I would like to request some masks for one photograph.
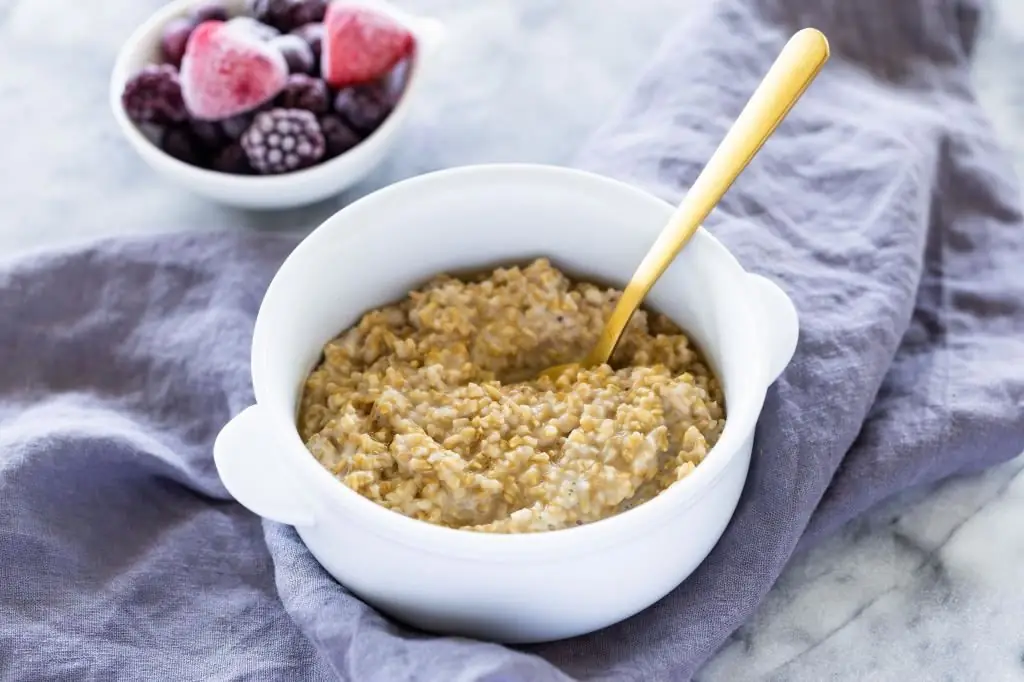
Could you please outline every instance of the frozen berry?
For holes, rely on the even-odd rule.
[[[210,0],[199,5],[192,10],[191,15],[193,22],[197,25],[205,21],[228,21],[228,12],[226,8],[222,3],[215,0]]]
[[[220,172],[244,175],[250,175],[255,173],[250,163],[247,155],[240,143],[234,143],[224,148],[219,154],[217,154],[214,158],[211,164],[212,168]]]
[[[384,76],[399,62],[411,53],[414,47],[414,38],[406,28],[391,18],[369,8],[345,3],[332,3],[328,9],[325,21],[325,36],[322,50],[321,71],[327,83],[336,88],[372,81]]]
[[[298,36],[287,34],[275,38],[269,42],[281,52],[287,63],[291,73],[309,74],[313,71],[315,62],[313,51],[307,42]]]
[[[287,80],[288,68],[283,56],[270,45],[255,38],[247,32],[233,28],[231,23],[209,21],[198,26],[189,42],[182,65],[181,84],[185,104],[194,118],[202,120],[220,120],[250,111],[275,98],[282,90]]]
[[[187,129],[173,127],[165,130],[161,139],[161,148],[169,155],[183,162],[200,167],[205,165],[206,161],[205,151],[202,146]]]
[[[172,65],[148,65],[128,81],[122,93],[122,103],[129,118],[138,123],[151,123],[163,125],[185,121],[188,115],[183,99],[183,94],[178,72]]]
[[[322,23],[311,23],[299,27],[291,33],[305,40],[310,47],[314,56],[316,70],[318,71],[321,57],[323,36],[324,36],[324,27]]]
[[[194,138],[199,142],[207,149],[213,152],[217,151],[227,145],[230,141],[222,125],[216,122],[194,120],[189,122],[189,129]]]
[[[292,28],[312,23],[318,23],[323,22],[326,14],[328,4],[327,0],[299,0],[293,4],[289,14],[289,18]]]
[[[289,78],[287,83],[278,100],[281,107],[291,109],[304,109],[317,114],[324,114],[331,108],[330,93],[326,85],[322,80],[302,74],[292,74]]]
[[[293,11],[298,4],[298,0],[249,0],[248,5],[249,12],[256,20],[271,26],[281,31],[288,31],[294,28],[291,17]]]
[[[233,18],[226,23],[234,29],[248,33],[257,39],[263,41],[268,41],[280,35],[279,31],[271,26],[256,20],[250,17],[241,16]]]
[[[326,158],[333,158],[349,150],[361,141],[361,137],[346,123],[338,115],[328,114],[320,118],[320,123],[326,146]]]
[[[391,113],[393,105],[386,89],[380,84],[354,86],[342,89],[337,93],[334,103],[334,110],[353,128],[362,134],[367,135],[375,130],[387,117]]]
[[[252,114],[243,114],[225,119],[220,122],[221,127],[228,139],[233,140],[238,140],[251,124],[254,117]]]
[[[274,109],[257,115],[252,126],[242,135],[241,143],[253,168],[263,174],[285,173],[314,165],[325,155],[325,142],[319,123],[315,115],[308,111],[295,109]]]
[[[382,79],[382,83],[393,105],[397,103],[405,89],[408,79],[409,73],[411,66],[411,60],[407,59],[402,61],[397,65]]]
[[[220,123],[221,127],[228,139],[233,140],[238,140],[247,129],[251,126],[254,116],[250,113],[248,114],[242,114],[222,120]]]
[[[176,67],[180,66],[189,39],[196,25],[192,20],[184,18],[170,20],[163,28],[161,39],[161,50],[164,61]]]

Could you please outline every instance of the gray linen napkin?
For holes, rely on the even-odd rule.
[[[229,499],[215,474],[209,449],[219,427],[252,400],[247,357],[252,321],[271,274],[295,242],[285,237],[214,235],[104,241],[87,248],[32,256],[0,269],[0,679],[97,679],[438,681],[686,680],[755,608],[801,542],[811,542],[895,491],[1008,459],[1024,447],[1024,281],[1015,275],[1024,255],[1024,229],[1015,182],[971,93],[967,70],[979,9],[968,0],[721,0],[676,29],[627,103],[583,152],[579,165],[626,179],[675,200],[692,179],[788,36],[803,25],[817,25],[831,38],[834,59],[708,223],[748,267],[778,280],[797,302],[803,326],[798,354],[767,400],[748,484],[734,520],[709,558],[679,589],[643,613],[597,634],[526,649],[424,635],[390,622],[351,596],[318,566],[290,528],[262,522]]]

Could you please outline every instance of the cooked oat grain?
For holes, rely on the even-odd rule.
[[[620,292],[570,280],[543,258],[526,267],[499,268],[484,279],[468,282],[442,275],[401,302],[367,313],[357,325],[326,345],[324,361],[308,376],[301,404],[299,430],[311,453],[343,483],[378,504],[414,518],[454,528],[503,533],[554,530],[602,519],[646,501],[693,470],[719,438],[725,421],[721,388],[685,335],[665,316],[638,311],[613,357],[613,365],[569,373],[554,381],[544,378],[518,381],[548,366],[580,359],[593,345]]]

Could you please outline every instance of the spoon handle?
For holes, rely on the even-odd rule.
[[[788,42],[702,171],[637,269],[614,310],[587,362],[588,367],[608,362],[621,335],[633,314],[655,282],[663,273],[801,96],[829,58],[829,48],[825,36],[815,29],[807,28],[795,34]]]

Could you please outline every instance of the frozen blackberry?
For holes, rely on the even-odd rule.
[[[319,70],[319,65],[322,52],[322,47],[325,31],[324,27],[322,23],[310,23],[299,27],[292,32],[292,34],[302,39],[308,44],[312,51],[314,58],[314,64],[315,70]]]
[[[330,108],[330,92],[324,81],[304,74],[291,74],[278,100],[281,107],[289,109],[302,109],[310,111],[316,114],[325,114]]]
[[[334,109],[354,130],[366,135],[376,130],[392,111],[393,103],[387,89],[380,84],[347,87],[340,90],[337,94],[334,101]]]
[[[223,3],[213,0],[203,3],[192,10],[191,15],[193,22],[197,25],[205,21],[228,21],[228,13]]]
[[[316,115],[308,111],[296,109],[273,109],[257,115],[252,125],[242,136],[241,143],[251,164],[256,171],[263,174],[276,174],[290,172],[316,164],[325,155],[325,141]]]
[[[173,127],[165,130],[161,138],[160,146],[163,151],[175,158],[191,165],[203,167],[207,164],[208,158],[206,151],[203,146],[192,134],[188,128]]]
[[[137,123],[150,123],[164,125],[182,122],[189,117],[184,103],[177,69],[169,64],[146,66],[128,81],[122,93],[122,103],[128,116]]]
[[[290,73],[309,74],[314,71],[315,57],[312,49],[306,41],[297,35],[288,34],[276,37],[269,42],[285,57]]]
[[[320,123],[326,146],[326,158],[334,158],[354,147],[362,140],[361,136],[357,133],[336,114],[328,114],[320,118]]]
[[[242,175],[253,175],[255,172],[250,163],[247,155],[240,143],[232,143],[215,156],[211,165],[211,169],[221,172]]]

